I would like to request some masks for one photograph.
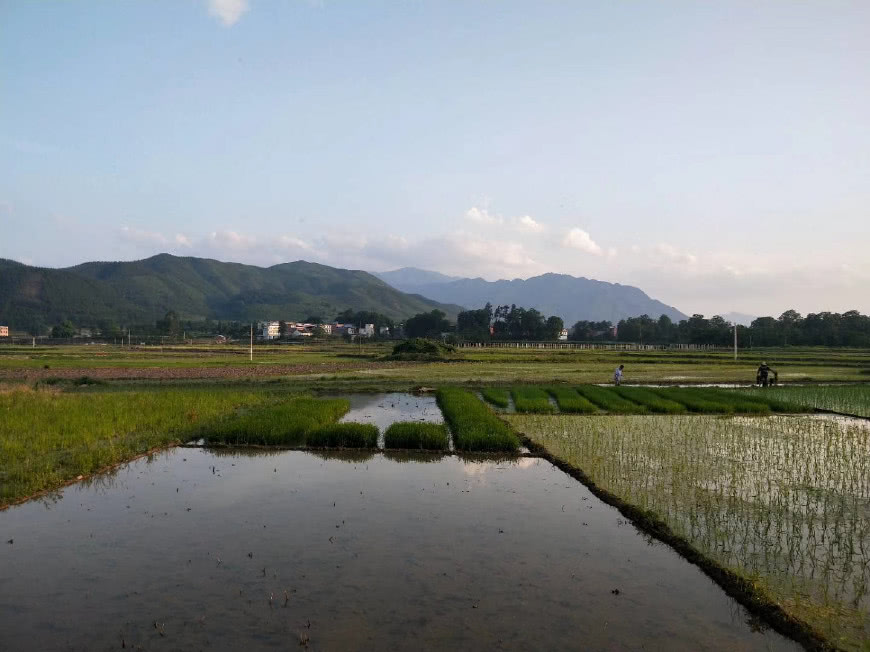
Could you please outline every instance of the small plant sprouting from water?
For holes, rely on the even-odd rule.
[[[376,425],[359,423],[333,423],[313,430],[307,434],[306,443],[312,447],[343,448],[376,448],[379,431]]]

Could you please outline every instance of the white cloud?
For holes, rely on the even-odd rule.
[[[185,235],[180,233],[175,235],[175,243],[180,246],[185,247],[191,247],[191,242],[189,238]]]
[[[243,250],[249,250],[255,247],[257,244],[256,238],[242,234],[232,230],[213,231],[208,237],[208,241],[211,246],[217,248],[227,248],[234,251]]]
[[[515,228],[520,231],[532,232],[539,233],[544,231],[545,229],[544,225],[540,223],[528,215],[526,215],[515,219]]]
[[[595,255],[601,255],[602,251],[601,247],[591,239],[589,233],[576,227],[569,230],[561,242],[564,247],[571,248]]]
[[[209,14],[219,19],[227,27],[231,26],[237,22],[241,17],[245,13],[249,10],[248,0],[208,0],[208,8]]]
[[[469,209],[466,213],[466,218],[471,221],[479,224],[488,225],[500,225],[504,223],[504,218],[500,215],[494,214],[490,214],[487,208],[480,208],[475,206]]]
[[[652,251],[655,256],[661,260],[672,263],[694,265],[698,260],[696,255],[687,252],[681,251],[677,248],[667,243],[659,243],[653,247]]]
[[[149,231],[133,227],[125,226],[120,229],[120,235],[123,240],[138,245],[154,245],[163,246],[167,244],[168,240],[162,233]]]

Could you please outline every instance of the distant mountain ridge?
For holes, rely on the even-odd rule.
[[[43,328],[67,319],[80,326],[92,326],[102,322],[124,325],[154,323],[172,309],[184,320],[217,320],[304,319],[314,314],[329,320],[345,309],[375,311],[399,320],[438,308],[454,318],[460,308],[402,292],[364,271],[340,269],[304,261],[285,263],[266,268],[209,259],[160,254],[143,260],[124,262],[90,262],[63,269],[33,267],[9,260],[0,259],[0,323],[19,329]]]
[[[421,286],[430,284],[445,283],[462,279],[463,277],[445,275],[437,272],[411,267],[406,267],[401,269],[385,272],[372,272],[373,275],[394,287],[398,288],[398,284],[413,287]]]
[[[560,274],[550,273],[526,279],[502,280],[491,282],[481,278],[450,280],[447,276],[414,268],[403,268],[378,275],[400,290],[421,295],[434,300],[458,304],[467,308],[479,308],[489,302],[495,305],[515,304],[527,308],[534,308],[549,316],[554,315],[562,317],[568,327],[580,320],[602,321],[609,320],[615,324],[621,319],[646,314],[654,318],[664,314],[675,321],[688,318],[680,310],[651,298],[637,287]],[[432,275],[434,282],[416,283],[415,279],[426,278],[421,272]]]

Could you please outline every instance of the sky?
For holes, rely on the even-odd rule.
[[[589,2],[486,0],[189,0],[0,2],[0,257],[56,268],[91,260],[133,260],[164,252],[267,266],[300,259],[346,268],[382,271],[408,266],[492,280],[556,272],[633,285],[688,314],[814,312],[870,309],[870,7],[866,0]]]

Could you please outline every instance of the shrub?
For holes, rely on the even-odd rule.
[[[419,361],[448,361],[456,359],[456,348],[438,341],[422,338],[414,338],[400,343],[394,346],[392,353],[388,358],[394,360]]]
[[[448,448],[449,439],[447,427],[443,424],[420,422],[396,422],[389,426],[385,433],[385,448],[419,449],[430,450],[444,450]]]

